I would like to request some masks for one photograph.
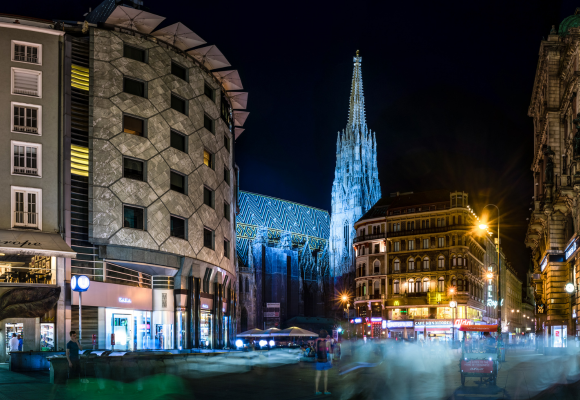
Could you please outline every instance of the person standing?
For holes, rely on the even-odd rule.
[[[21,334],[18,334],[17,338],[18,340],[18,351],[23,351],[23,339]]]
[[[323,394],[318,390],[321,373],[324,370],[324,394],[328,395],[332,393],[328,391],[327,385],[328,377],[328,370],[332,367],[332,363],[328,360],[329,347],[329,343],[327,339],[328,334],[326,330],[321,330],[315,344],[316,354],[315,352],[316,359],[315,394],[319,395]]]
[[[9,342],[9,347],[11,352],[19,351],[19,341],[15,332],[14,334],[13,332],[12,337]]]
[[[67,344],[66,351],[66,357],[68,361],[69,367],[69,379],[74,378],[72,377],[80,379],[80,365],[79,350],[82,350],[82,345],[78,341],[76,331],[70,331],[70,340]]]

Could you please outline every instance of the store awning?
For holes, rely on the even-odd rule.
[[[6,254],[25,255],[36,255],[56,257],[76,258],[76,253],[66,243],[59,234],[43,233],[31,231],[22,231],[0,230],[0,253]]]

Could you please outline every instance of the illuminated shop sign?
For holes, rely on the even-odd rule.
[[[207,304],[201,304],[201,307],[205,309],[209,309],[209,305]]]
[[[383,320],[381,326],[382,324],[382,329],[386,329],[387,327],[387,321],[385,320]]]
[[[425,326],[429,327],[438,326],[450,326],[452,325],[452,321],[434,320],[436,321],[417,321],[415,322],[415,326]]]
[[[473,325],[473,321],[472,321],[468,319],[456,319],[455,322],[455,326],[458,327],[462,325]]]
[[[362,318],[355,318],[353,321],[353,323],[358,324],[362,322]]]
[[[546,255],[542,261],[540,265],[541,269],[542,273],[547,265],[548,255]]]
[[[388,329],[399,328],[413,328],[414,325],[414,321],[396,321],[390,320],[388,321],[387,322],[387,327]]]
[[[378,317],[373,317],[369,320],[371,320],[371,322],[382,322],[382,318]]]
[[[132,303],[131,299],[122,297],[119,297],[118,301],[121,303]]]
[[[488,299],[487,302],[487,306],[489,307],[493,307],[494,309],[497,308],[498,302],[491,299]]]
[[[569,259],[574,253],[577,249],[577,245],[575,240],[570,246],[566,249],[565,254],[566,259]]]

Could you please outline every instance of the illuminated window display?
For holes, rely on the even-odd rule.
[[[40,351],[55,351],[55,332],[53,323],[40,323]]]
[[[203,311],[201,312],[200,327],[200,348],[211,348],[212,344],[212,314],[208,312]]]

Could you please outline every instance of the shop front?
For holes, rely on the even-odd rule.
[[[387,336],[390,338],[415,340],[414,320],[386,320]]]
[[[213,306],[213,298],[206,297],[201,297],[200,330],[200,348],[211,349],[213,345],[213,312],[212,314]]]
[[[447,320],[425,319],[423,320],[415,320],[415,325],[414,327],[417,339],[427,341],[451,341],[453,334],[453,320],[449,319]]]

